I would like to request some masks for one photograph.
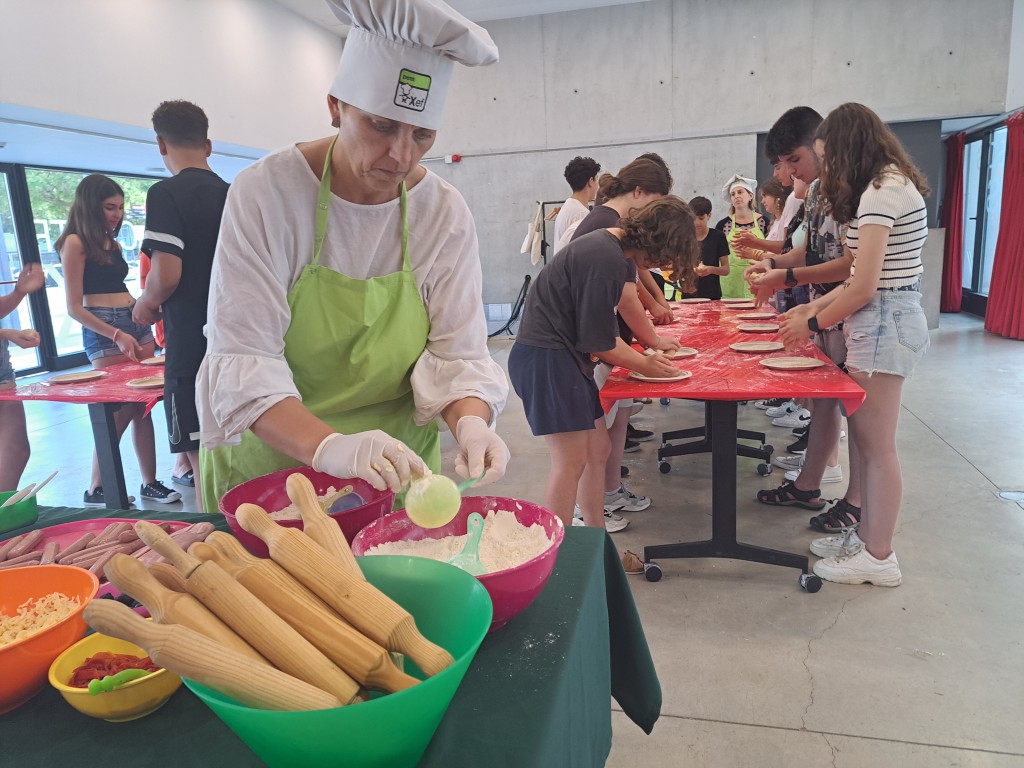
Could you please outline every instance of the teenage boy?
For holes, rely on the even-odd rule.
[[[195,401],[195,380],[206,349],[205,328],[211,271],[228,184],[212,171],[207,161],[213,149],[208,138],[208,119],[202,109],[188,101],[170,101],[160,104],[151,117],[161,156],[172,177],[158,182],[148,191],[145,239],[141,248],[153,261],[145,288],[132,313],[136,322],[151,324],[163,317],[167,343],[164,394],[171,453],[187,453],[194,473],[198,511],[203,512],[198,438],[199,424]]]
[[[852,256],[844,243],[845,229],[827,214],[819,192],[820,161],[813,150],[814,135],[823,117],[810,107],[801,106],[788,110],[773,126],[766,139],[766,153],[787,165],[792,177],[809,185],[804,200],[808,235],[804,247],[762,260],[748,269],[747,276],[761,303],[777,289],[809,283],[812,300],[832,290],[849,276]],[[838,444],[842,419],[838,399],[813,400],[813,418],[804,459],[796,477],[775,489],[758,492],[759,502],[772,505],[798,506],[818,512],[826,506],[820,495],[820,486],[827,470],[835,475],[838,464]],[[811,518],[811,526],[818,530],[834,532],[859,524],[859,467],[851,450],[850,476],[847,494],[830,510]],[[846,358],[846,346],[841,323],[815,332],[814,342],[837,365],[842,367]]]
[[[602,167],[593,158],[577,156],[567,164],[564,170],[564,176],[573,192],[561,207],[556,217],[554,227],[554,240],[556,253],[570,241],[577,226],[590,213],[590,205],[595,200],[598,188],[597,175]]]

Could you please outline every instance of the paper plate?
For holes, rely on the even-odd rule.
[[[802,357],[777,357],[773,358],[766,358],[759,361],[761,365],[772,369],[781,370],[805,370],[820,367],[825,365],[824,361],[818,358]]]
[[[737,326],[737,330],[748,332],[777,332],[780,326],[776,323],[742,323]]]
[[[735,316],[739,319],[746,320],[766,320],[773,319],[777,317],[776,313],[772,312],[746,312]]]
[[[126,382],[126,386],[133,388],[162,388],[164,385],[164,377],[160,376],[151,376],[131,380]]]
[[[693,357],[700,353],[698,350],[690,347],[681,347],[676,351],[671,353],[667,352],[661,352],[665,357],[671,360],[681,359]],[[651,355],[655,354],[656,350],[652,349],[645,350],[645,355]]]
[[[781,342],[769,341],[767,342],[737,342],[730,345],[730,348],[736,351],[753,353],[762,352],[771,352],[781,350],[785,347]]]
[[[641,381],[648,382],[664,383],[680,381],[689,378],[693,374],[689,371],[679,371],[677,375],[668,377],[649,377],[635,371],[630,371],[630,377]]]
[[[757,307],[754,302],[747,300],[742,302],[736,302],[728,303],[725,308],[731,310],[735,310],[756,309]]]
[[[730,298],[722,298],[721,301],[726,304],[745,303],[749,303],[750,299],[746,298],[736,297]]]
[[[47,379],[45,383],[50,384],[71,384],[88,382],[108,376],[106,372],[99,370],[88,371],[56,375]]]
[[[707,303],[711,301],[710,299],[701,297],[695,297],[691,298],[685,298],[677,300],[675,303],[682,304],[690,304]]]
[[[155,356],[139,361],[141,365],[159,366],[163,366],[165,363],[165,356]]]

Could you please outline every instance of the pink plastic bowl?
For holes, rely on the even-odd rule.
[[[489,632],[497,630],[527,607],[542,590],[552,572],[560,545],[564,537],[564,527],[559,518],[545,508],[529,502],[507,498],[481,496],[464,498],[456,518],[446,526],[433,529],[421,528],[410,521],[404,510],[399,510],[369,524],[352,539],[352,550],[359,557],[368,550],[383,543],[406,540],[414,541],[466,534],[468,516],[476,511],[486,518],[487,512],[494,509],[512,511],[521,525],[541,524],[552,542],[548,549],[536,557],[516,567],[483,575],[478,577],[490,595],[493,605],[493,619]]]
[[[286,492],[286,478],[297,471],[310,479],[318,495],[324,495],[330,487],[339,489],[352,484],[356,493],[367,502],[363,505],[332,514],[331,517],[337,521],[347,540],[351,543],[358,532],[369,523],[380,518],[392,509],[395,495],[390,491],[378,491],[367,482],[359,478],[341,479],[316,471],[308,466],[281,470],[244,482],[228,491],[220,500],[219,509],[240,542],[254,555],[265,558],[269,556],[268,549],[261,539],[243,530],[238,523],[234,514],[241,503],[253,503],[272,513],[289,506],[291,502]],[[302,520],[281,520],[281,526],[303,529]]]

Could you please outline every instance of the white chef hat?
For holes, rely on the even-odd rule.
[[[353,27],[344,45],[340,62],[330,93],[341,101],[376,115],[430,129],[439,129],[445,100],[455,61],[470,66],[487,65],[498,61],[498,49],[487,32],[439,0],[326,0],[337,19]]]
[[[726,183],[722,189],[723,198],[727,201],[731,203],[731,192],[737,185],[748,190],[753,197],[756,193],[756,179],[747,178],[739,174],[734,174]]]

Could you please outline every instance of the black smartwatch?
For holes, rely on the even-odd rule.
[[[786,268],[786,276],[785,285],[788,287],[796,286],[798,283],[794,273],[794,268]]]
[[[820,328],[816,316],[810,316],[807,321],[807,325],[810,330],[815,333],[820,333]]]

